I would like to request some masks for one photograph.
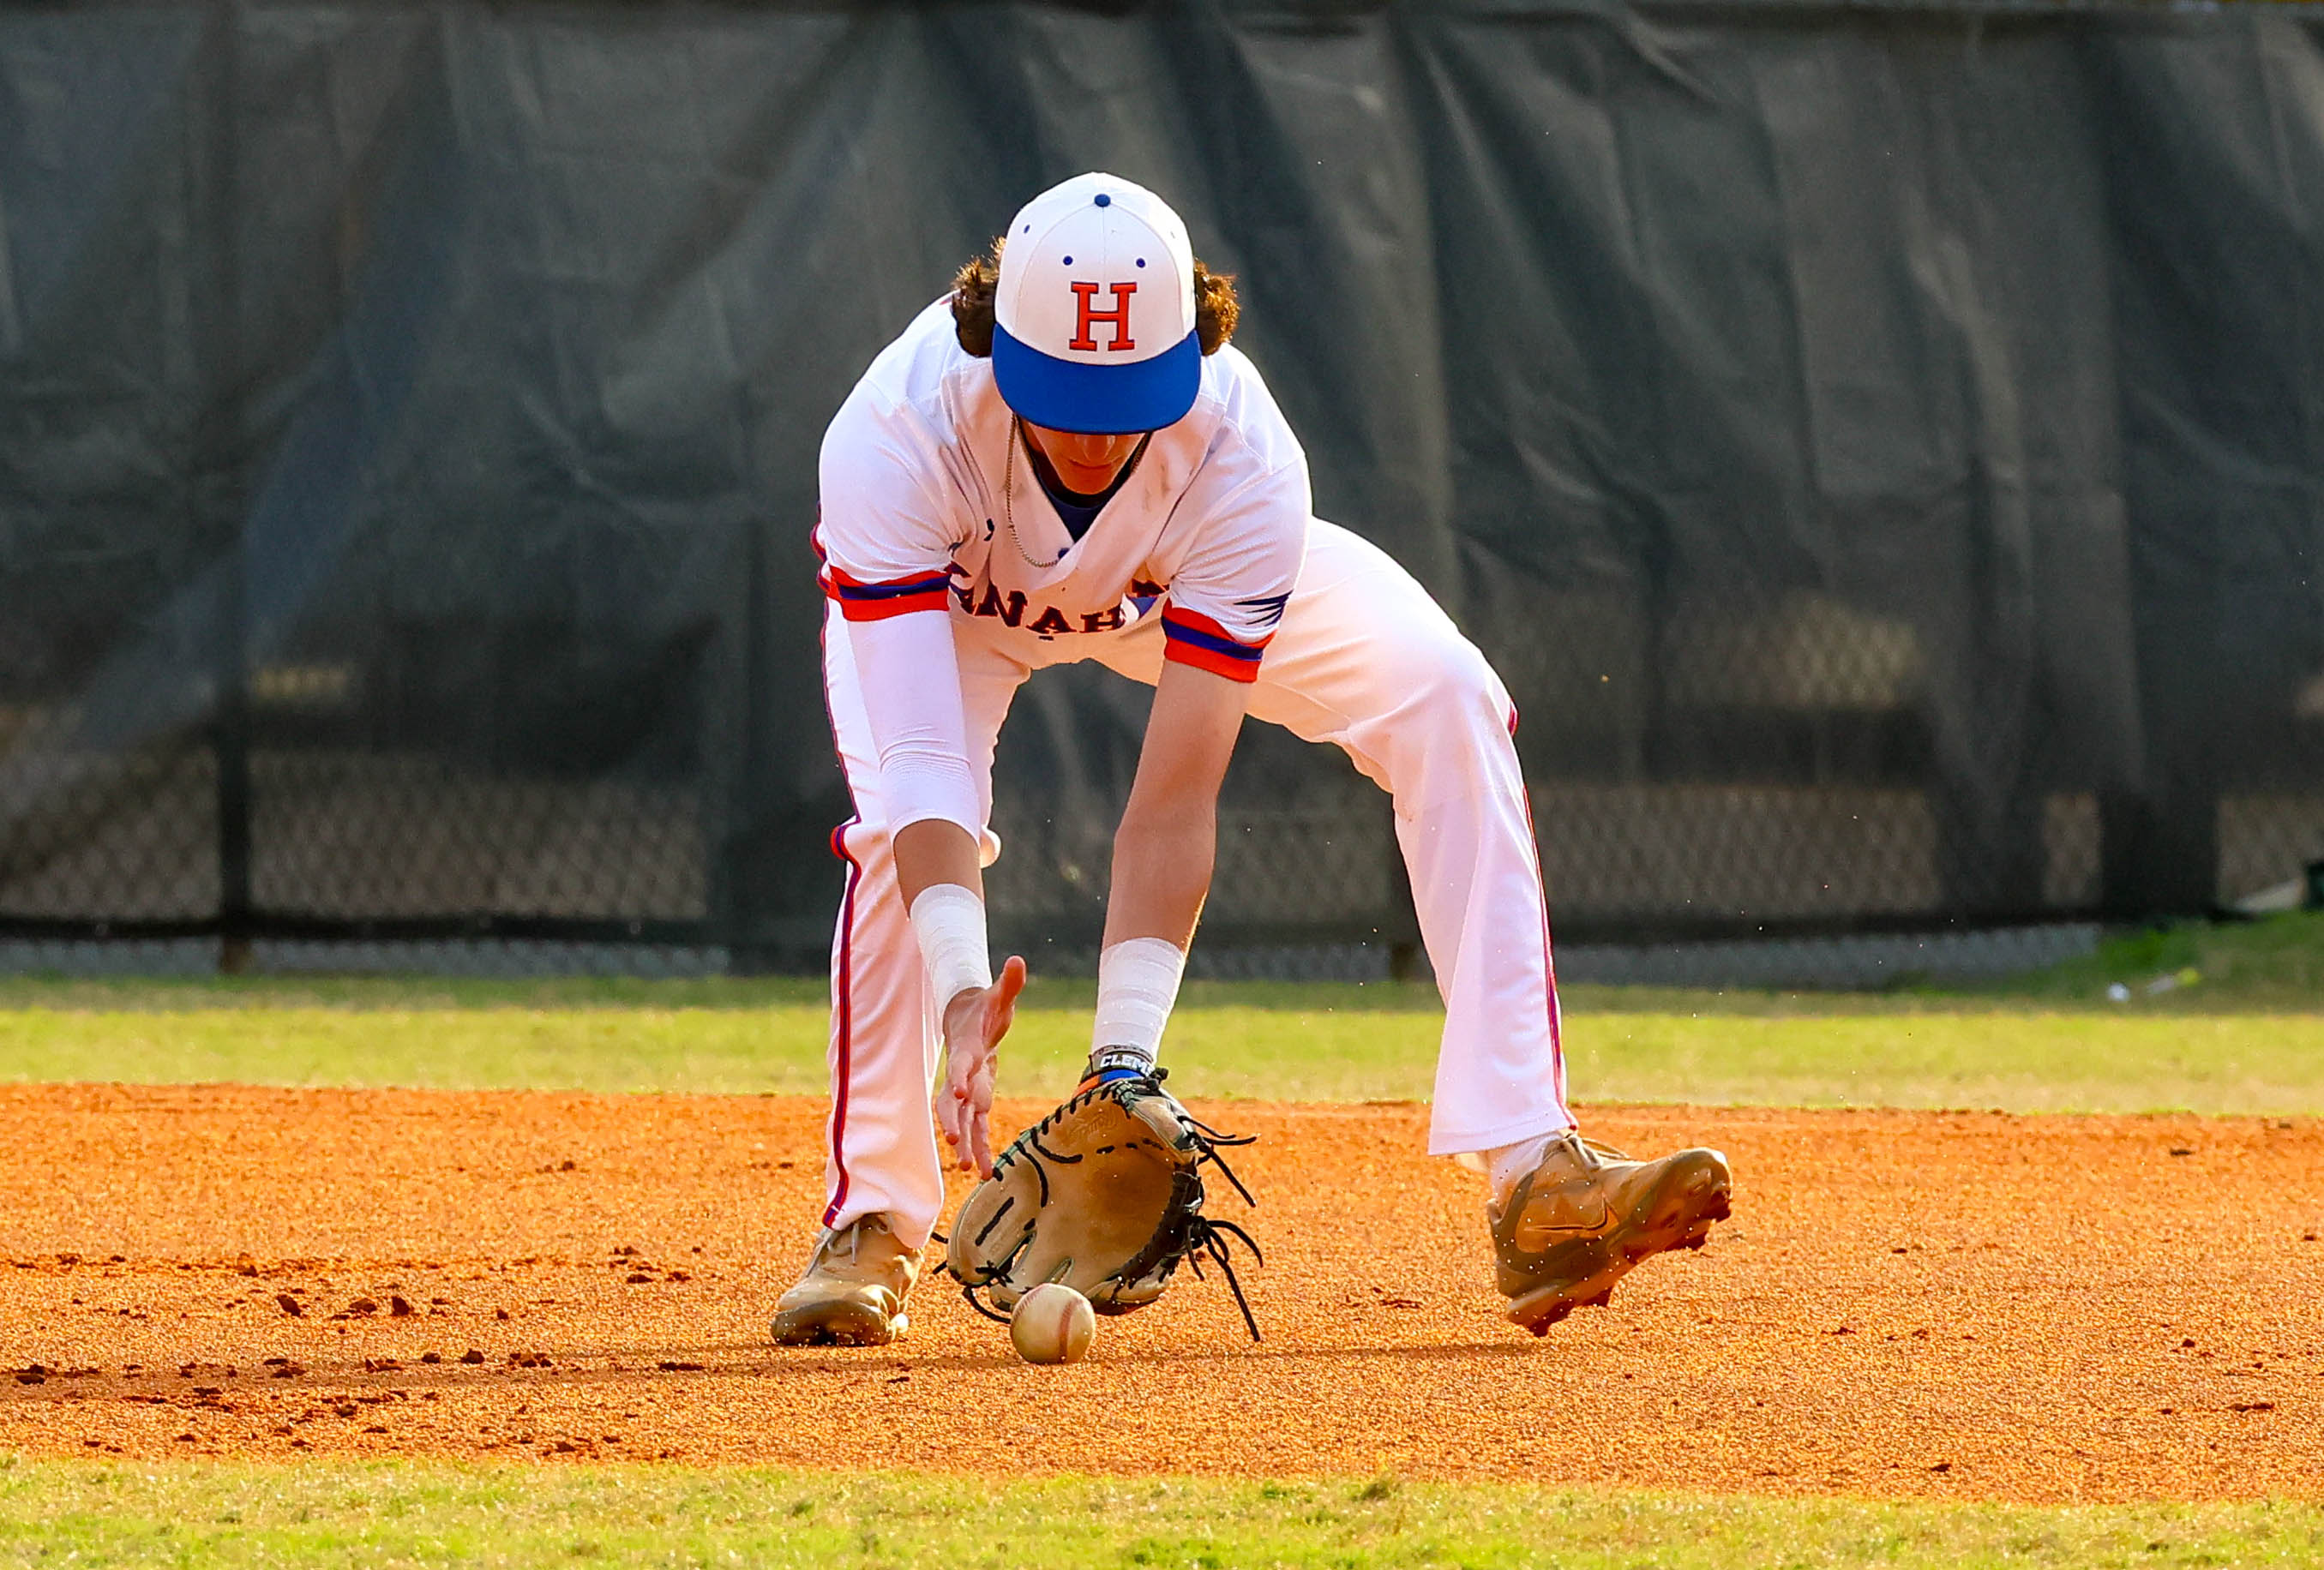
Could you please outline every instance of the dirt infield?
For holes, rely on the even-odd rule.
[[[1613,1299],[1536,1340],[1498,1320],[1484,1262],[1478,1180],[1422,1154],[1423,1107],[1198,1107],[1262,1141],[1240,1164],[1264,1206],[1250,1221],[1269,1253],[1249,1284],[1268,1342],[1250,1346],[1222,1287],[1187,1280],[1154,1309],[1103,1324],[1091,1361],[1067,1369],[1028,1369],[938,1281],[918,1296],[909,1339],[885,1351],[780,1353],[764,1342],[765,1315],[798,1264],[818,1191],[819,1106],[799,1099],[73,1087],[0,1087],[0,1447],[47,1455],[661,1458],[806,1466],[1261,1474],[1372,1473],[1752,1492],[2063,1501],[2324,1493],[2324,1123],[1596,1107],[1591,1132],[1634,1150],[1714,1142],[1735,1161],[1738,1213],[1702,1253],[1644,1265]]]

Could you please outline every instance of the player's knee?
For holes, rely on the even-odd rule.
[[[1457,632],[1449,632],[1412,651],[1411,670],[1413,707],[1433,725],[1463,729],[1480,724],[1505,731],[1510,718],[1510,702],[1505,687],[1480,649]]]

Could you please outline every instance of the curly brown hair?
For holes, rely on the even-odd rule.
[[[986,252],[964,264],[954,276],[951,302],[957,336],[964,350],[977,357],[990,357],[994,326],[994,299],[1003,240],[996,237]],[[1202,353],[1209,355],[1230,341],[1240,317],[1233,276],[1212,271],[1197,258],[1193,266],[1196,312],[1196,329]]]

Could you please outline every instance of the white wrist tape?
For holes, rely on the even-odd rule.
[[[1179,989],[1185,960],[1185,951],[1165,939],[1144,937],[1126,941],[1103,948],[1099,959],[1097,1000],[1093,1032],[1093,1054],[1124,1051],[1139,1053],[1149,1067],[1157,1054],[1164,1030]]]
[[[908,913],[939,1011],[962,991],[988,987],[991,983],[984,902],[976,893],[958,884],[942,883],[927,886],[912,903]]]

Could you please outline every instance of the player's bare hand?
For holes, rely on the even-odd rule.
[[[1012,1024],[1017,999],[1027,980],[1027,968],[1022,958],[1011,956],[990,987],[960,992],[946,1006],[943,1024],[947,1059],[945,1080],[936,1097],[936,1119],[962,1169],[989,1178],[992,1169],[989,1128],[998,1045]]]

